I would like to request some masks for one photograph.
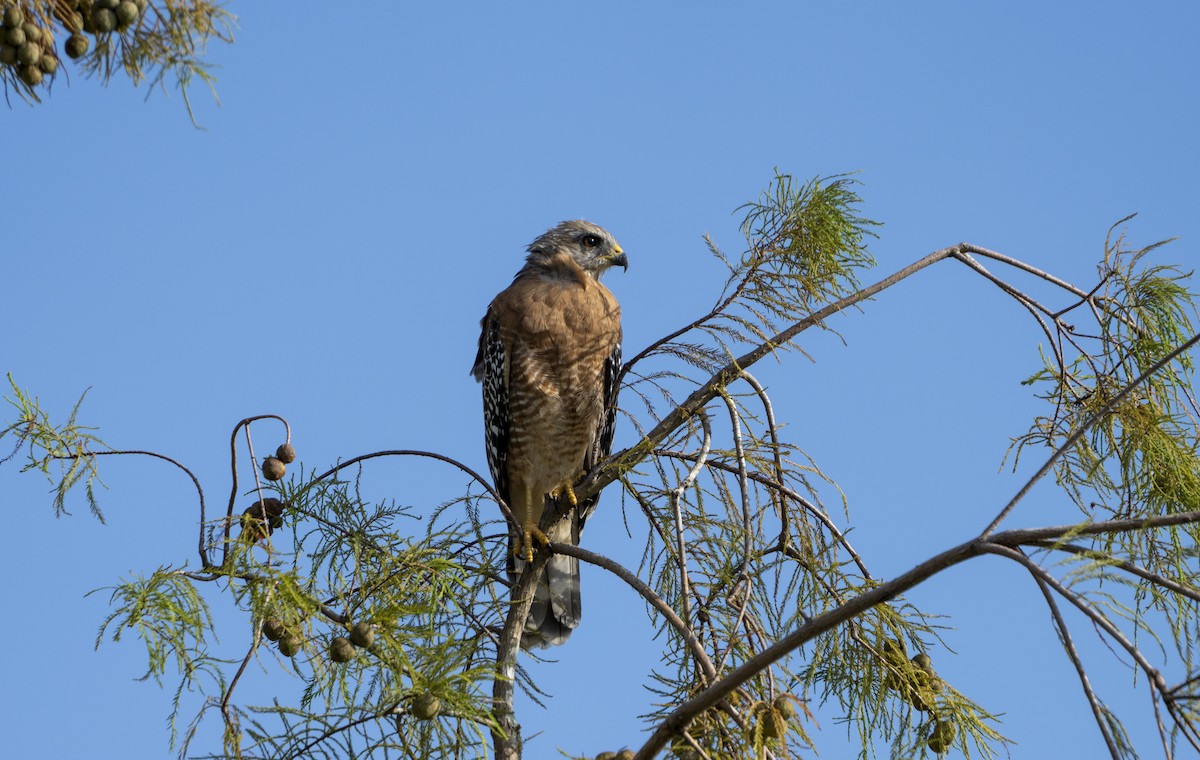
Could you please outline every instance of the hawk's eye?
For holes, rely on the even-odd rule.
[[[582,242],[585,247],[594,248],[600,245],[601,240],[597,235],[591,234],[587,234],[582,237]]]

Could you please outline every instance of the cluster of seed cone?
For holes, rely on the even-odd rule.
[[[927,741],[928,748],[939,755],[949,750],[958,732],[954,723],[937,718],[936,696],[944,689],[944,683],[933,668],[931,659],[928,654],[922,652],[908,659],[902,641],[896,639],[885,642],[885,655],[891,667],[885,680],[885,686],[897,690],[902,698],[918,710],[931,714],[935,719],[932,732]]]
[[[60,61],[54,39],[54,27],[52,21],[33,12],[32,4],[11,4],[4,10],[0,35],[0,64],[9,67],[22,82],[32,89],[45,83],[57,73]],[[52,7],[53,16],[69,34],[63,48],[66,56],[74,60],[83,57],[92,47],[92,39],[115,33],[122,33],[135,27],[146,11],[150,0],[56,0]]]
[[[329,646],[329,656],[334,662],[345,663],[353,659],[356,647],[368,648],[374,643],[374,626],[366,622],[360,622],[353,625],[347,637],[334,637]],[[295,656],[301,648],[302,639],[298,630],[274,616],[263,620],[262,633],[267,639],[276,643],[280,653],[289,658]]]
[[[11,6],[4,9],[0,34],[0,63],[12,69],[18,78],[31,88],[41,85],[47,76],[52,76],[58,71],[59,61],[57,56],[51,27],[44,25],[37,17],[26,13],[20,6]]]
[[[269,497],[255,502],[243,512],[241,519],[243,537],[252,542],[258,541],[266,538],[283,525],[283,515],[286,505],[277,498]],[[296,453],[294,448],[289,442],[278,446],[275,456],[266,457],[261,465],[264,478],[270,481],[277,481],[283,478],[286,472],[286,465],[296,460]]]

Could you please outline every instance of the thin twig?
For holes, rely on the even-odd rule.
[[[1046,601],[1061,642],[1078,675],[1080,683],[1096,721],[1099,730],[1113,759],[1120,760],[1120,753],[1108,727],[1103,708],[1092,687],[1086,671],[1056,600],[1043,580],[1035,576],[1035,580]]]
[[[746,458],[742,440],[740,418],[735,401],[727,392],[721,392],[721,397],[727,407],[730,417],[730,425],[735,447],[735,453],[738,464],[738,478],[740,497],[743,540],[743,556],[737,584],[743,588],[737,617],[729,628],[731,636],[719,658],[718,668],[723,671],[734,646],[733,636],[741,625],[754,590],[750,581],[749,566],[752,551],[751,540],[752,529],[750,511]]]
[[[684,495],[704,468],[711,446],[711,424],[707,411],[702,409],[699,414],[703,433],[702,444],[694,464],[680,484],[670,492],[670,501],[674,519],[677,543],[677,560],[680,568],[681,588],[680,597],[684,618],[689,626],[692,620],[690,594],[690,575],[687,565],[687,553],[681,502]]]
[[[1200,591],[1193,587],[1185,585],[1148,570],[1128,561],[1119,559],[1099,550],[1075,545],[1049,541],[1037,541],[1026,544],[1030,546],[1063,551],[1096,560],[1107,566],[1118,568],[1160,587],[1200,603]]]
[[[781,483],[777,483],[760,473],[748,472],[748,477],[757,483],[775,491],[795,501],[824,525],[826,529],[847,552],[866,580],[873,579],[863,560],[838,527],[825,512],[793,489]],[[657,449],[653,452],[656,457],[660,456],[695,461],[695,455],[662,449]],[[734,474],[738,473],[736,468],[718,460],[708,459],[707,465]]]

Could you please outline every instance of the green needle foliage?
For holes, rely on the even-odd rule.
[[[1084,336],[1060,319],[1058,358],[1046,357],[1046,367],[1025,382],[1042,388],[1038,395],[1053,404],[1053,412],[1037,418],[1029,432],[1014,443],[1017,456],[1029,445],[1057,448],[1082,429],[1088,433],[1071,443],[1069,452],[1057,463],[1056,476],[1082,510],[1090,516],[1130,517],[1200,509],[1200,464],[1196,458],[1197,432],[1196,408],[1191,393],[1193,366],[1189,353],[1181,354],[1165,371],[1154,373],[1127,393],[1124,389],[1187,340],[1195,330],[1192,296],[1182,284],[1190,275],[1173,266],[1148,264],[1145,259],[1168,240],[1138,249],[1127,249],[1123,232],[1113,239],[1110,232],[1102,265],[1102,287],[1093,298],[1101,307],[1098,335]]]
[[[67,493],[82,482],[87,502],[93,515],[103,523],[103,514],[95,496],[95,487],[102,484],[92,453],[108,448],[93,434],[95,428],[79,425],[77,416],[87,392],[82,394],[65,422],[60,425],[52,424],[47,413],[41,409],[37,398],[18,387],[9,373],[8,379],[13,395],[5,399],[15,411],[16,420],[0,432],[0,440],[10,435],[16,439],[12,452],[0,462],[7,461],[27,446],[27,461],[22,471],[36,470],[42,473],[53,486],[53,506],[57,517],[68,513],[65,502]]]
[[[858,183],[848,175],[797,182],[790,175],[777,172],[773,182],[757,201],[744,205],[740,210],[746,213],[741,227],[749,246],[738,267],[756,274],[746,279],[745,298],[777,318],[792,321],[858,289],[857,271],[876,265],[866,246],[879,223],[858,215],[856,208],[862,202],[855,189]]]
[[[1199,417],[1191,390],[1195,313],[1184,273],[1151,257],[1161,244],[1131,249],[1120,231],[1109,234],[1096,287],[1081,289],[1015,259],[967,244],[942,249],[870,286],[858,279],[875,262],[866,247],[877,225],[860,213],[856,182],[845,175],[800,182],[778,173],[758,200],[743,207],[745,251],[729,257],[710,239],[707,247],[729,270],[711,309],[633,356],[623,370],[622,415],[643,438],[579,484],[580,499],[613,482],[607,505],[621,498],[645,548],[636,570],[576,548],[577,556],[613,573],[644,599],[661,659],[644,684],[655,694],[644,752],[686,758],[792,757],[821,748],[817,709],[833,714],[869,756],[888,743],[892,755],[994,757],[1005,747],[998,717],[936,672],[947,655],[943,611],[920,610],[904,597],[909,588],[983,553],[1005,557],[1031,574],[1112,757],[1136,757],[1121,720],[1094,691],[1061,607],[1073,607],[1133,667],[1163,711],[1169,741],[1200,748],[1200,667],[1193,647],[1200,638],[1200,573],[1195,564],[1200,516]],[[547,663],[522,657],[505,667],[519,632],[506,565],[507,528],[489,485],[463,464],[429,451],[387,451],[359,456],[322,473],[305,472],[241,488],[240,434],[285,420],[260,416],[238,422],[233,437],[234,482],[224,515],[208,516],[199,482],[200,569],[165,567],[109,588],[113,607],[100,638],[136,634],[147,647],[147,680],[178,673],[171,725],[195,698],[203,704],[175,745],[193,755],[198,726],[212,714],[223,726],[223,744],[205,756],[249,758],[519,758],[524,748],[511,701],[512,686],[541,701],[535,675]],[[749,370],[764,355],[784,360],[801,335],[920,270],[944,260],[957,260],[1018,301],[1047,339],[1044,367],[1027,381],[1050,406],[1013,445],[1014,458],[1037,451],[1082,516],[1077,525],[996,531],[1019,510],[1019,496],[978,536],[891,579],[877,577],[848,539],[849,505],[837,485],[784,429],[765,389]],[[162,455],[108,450],[75,416],[56,426],[12,380],[15,421],[0,432],[53,484],[58,514],[70,489],[83,483],[92,511],[99,454],[148,454],[190,471]],[[365,499],[356,473],[384,457],[423,457],[458,469],[468,481],[466,492],[430,506]],[[301,679],[295,693],[268,704],[244,704],[238,683],[285,674]],[[234,604],[239,627],[222,633],[220,652],[208,606],[218,597]],[[1061,303],[1048,308],[1021,290],[1022,276],[1051,283]],[[1011,282],[984,270],[980,257],[1011,268]]]
[[[118,643],[126,632],[132,632],[144,643],[147,656],[147,670],[139,680],[152,679],[161,686],[170,665],[179,674],[180,682],[174,693],[170,720],[172,745],[179,735],[175,724],[184,691],[224,690],[225,684],[223,668],[228,664],[210,654],[208,641],[214,630],[214,622],[208,606],[196,585],[184,572],[167,567],[161,567],[148,577],[138,577],[99,591],[110,590],[110,605],[114,608],[101,625],[95,642],[98,650],[106,635]]]

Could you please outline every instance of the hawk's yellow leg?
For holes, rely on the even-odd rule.
[[[535,547],[535,543],[544,546],[549,543],[549,538],[537,527],[543,510],[532,508],[533,500],[533,493],[527,484],[522,484],[517,492],[525,497],[518,500],[514,516],[521,529],[519,541],[514,542],[512,549],[514,556],[523,557],[526,562],[532,562]],[[538,495],[539,506],[545,497]]]

